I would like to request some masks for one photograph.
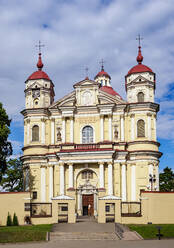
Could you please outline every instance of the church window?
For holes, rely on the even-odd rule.
[[[144,102],[144,93],[143,92],[139,92],[137,96],[138,100],[138,102]]]
[[[139,120],[137,123],[137,137],[145,137],[145,122],[143,120]]]
[[[34,125],[32,129],[32,141],[39,141],[39,127],[36,125]]]
[[[82,143],[93,143],[93,128],[89,126],[85,126],[82,131]]]
[[[87,171],[83,171],[82,174],[82,179],[93,179],[93,172],[89,170],[85,170]]]
[[[37,199],[37,191],[33,191],[33,199]]]

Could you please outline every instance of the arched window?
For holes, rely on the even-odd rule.
[[[137,96],[138,100],[138,102],[144,102],[144,93],[143,92],[139,92]]]
[[[82,131],[82,143],[93,143],[93,128],[90,126],[85,126]]]
[[[82,172],[82,179],[93,179],[93,172],[89,170],[86,170]]]
[[[137,123],[137,137],[145,137],[145,122],[143,120],[139,120]]]
[[[32,141],[39,141],[39,126],[35,125],[32,127]]]

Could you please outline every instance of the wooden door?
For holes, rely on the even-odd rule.
[[[94,195],[92,194],[90,195],[83,195],[82,199],[83,209],[83,215],[86,215],[93,216],[94,212]]]

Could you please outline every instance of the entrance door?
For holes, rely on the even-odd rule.
[[[83,215],[93,216],[94,212],[94,195],[92,194],[88,195],[82,195],[83,212]]]

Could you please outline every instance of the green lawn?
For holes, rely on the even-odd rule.
[[[157,235],[156,237],[157,232],[158,232],[156,227],[159,226],[161,227],[161,234],[163,234],[162,240],[164,238],[174,238],[174,224],[152,224],[140,225],[128,224],[130,225],[126,225],[131,229],[129,230],[133,230],[137,232],[145,239],[157,239]]]
[[[47,239],[46,238],[46,232],[52,231],[51,230],[52,225],[51,224],[47,224],[45,225],[40,225],[22,226],[16,226],[4,227],[0,227],[0,243],[17,242],[35,241],[39,241]]]

